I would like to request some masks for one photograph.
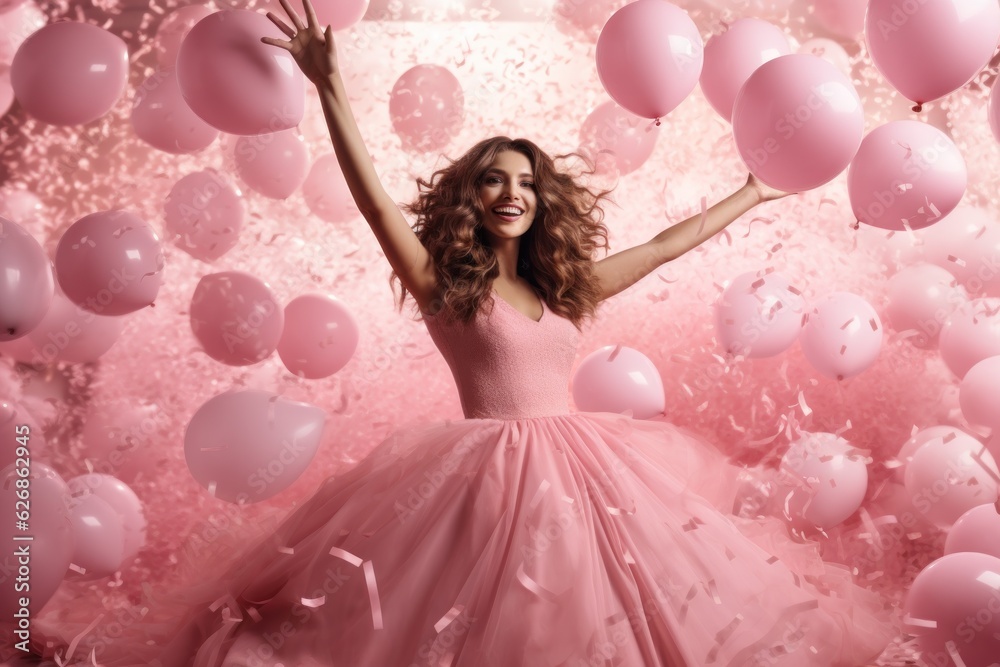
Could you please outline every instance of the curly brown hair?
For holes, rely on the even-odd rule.
[[[499,263],[486,238],[482,222],[485,213],[478,194],[484,174],[499,153],[510,150],[524,154],[531,163],[537,198],[537,212],[531,227],[521,236],[517,274],[528,281],[553,312],[570,320],[580,330],[583,318],[595,316],[600,293],[593,267],[593,254],[597,248],[610,249],[601,202],[612,190],[595,191],[577,183],[573,175],[557,170],[555,161],[579,156],[588,167],[587,175],[595,173],[595,166],[586,156],[575,152],[551,157],[530,140],[497,136],[478,143],[458,159],[433,174],[430,182],[417,178],[419,195],[413,203],[400,205],[400,209],[417,217],[414,231],[433,259],[439,289],[432,312],[441,307],[463,322],[468,323],[491,294],[493,280],[499,275]],[[408,290],[401,283],[399,305],[400,312]],[[398,277],[394,270],[390,277],[390,286]]]

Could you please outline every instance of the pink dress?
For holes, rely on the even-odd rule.
[[[813,545],[792,542],[779,519],[742,519],[731,514],[737,469],[692,433],[663,421],[636,420],[622,414],[569,412],[568,384],[579,341],[578,329],[543,305],[543,317],[535,322],[496,295],[468,326],[439,316],[424,316],[430,335],[453,371],[465,417],[395,432],[350,471],[327,480],[314,495],[280,524],[272,538],[234,556],[227,574],[206,584],[205,605],[191,608],[168,645],[149,648],[123,640],[109,646],[98,664],[224,667],[531,667],[858,666],[872,663],[898,631],[878,595],[855,584],[847,568],[822,561]]]

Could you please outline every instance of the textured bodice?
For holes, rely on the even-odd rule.
[[[542,298],[543,315],[537,322],[520,312],[492,290],[491,296],[468,324],[440,315],[424,315],[424,321],[432,339],[451,369],[458,389],[465,418],[515,419],[568,414],[569,379],[581,335],[571,321],[550,311]]]

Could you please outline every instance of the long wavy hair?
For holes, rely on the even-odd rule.
[[[579,330],[584,318],[595,316],[600,293],[593,267],[593,256],[597,248],[610,249],[601,201],[611,194],[610,190],[596,191],[577,183],[573,175],[558,170],[553,161],[581,157],[592,175],[596,169],[587,157],[575,152],[551,157],[529,140],[497,136],[478,143],[461,157],[433,174],[430,181],[417,178],[419,194],[414,202],[399,207],[416,218],[413,230],[433,259],[438,289],[430,309],[431,314],[447,309],[449,315],[467,324],[490,296],[493,281],[499,274],[499,263],[487,239],[483,223],[485,213],[480,198],[480,188],[486,171],[500,152],[511,150],[524,154],[531,163],[537,200],[535,220],[520,240],[517,274],[528,281],[553,312],[570,320]],[[399,311],[402,307],[408,290],[400,283]],[[394,270],[390,277],[390,287],[398,277]]]

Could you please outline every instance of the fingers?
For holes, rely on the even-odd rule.
[[[328,54],[332,54],[334,51],[334,44],[332,34],[332,27],[328,24],[325,31],[326,49]]]
[[[287,0],[279,0],[280,4],[289,16],[297,30],[304,30],[305,28],[301,19],[296,12],[292,9]]]
[[[266,15],[280,30],[290,38],[294,37],[296,33],[292,28],[288,26],[279,18],[271,12],[267,12]]]
[[[291,51],[291,43],[278,40],[274,38],[266,37],[262,37],[261,40],[263,43],[268,44],[282,48]]]
[[[313,7],[309,0],[302,0],[306,13],[308,24],[308,26],[315,29],[318,34],[319,31],[319,23]]]

